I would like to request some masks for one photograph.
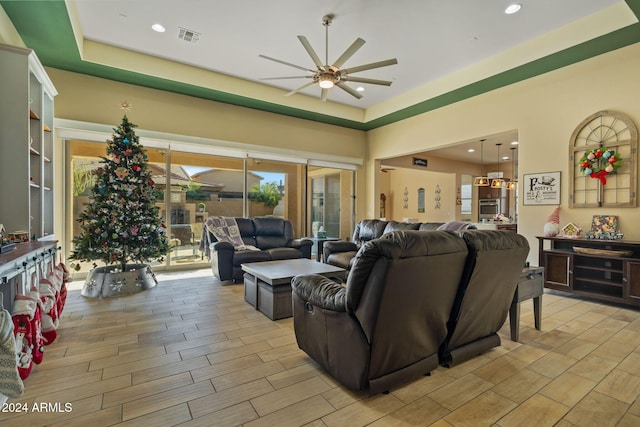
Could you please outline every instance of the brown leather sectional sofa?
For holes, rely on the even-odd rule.
[[[351,241],[328,241],[323,244],[323,262],[337,266],[348,270],[350,269],[358,249],[365,243],[371,240],[379,238],[383,235],[394,231],[413,230],[436,230],[440,229],[455,230],[472,229],[477,228],[471,223],[454,222],[445,223],[439,222],[411,223],[392,221],[387,221],[375,219],[368,219],[357,222]]]
[[[293,296],[294,330],[299,347],[346,387],[375,394],[422,376],[442,364],[450,367],[501,344],[497,333],[506,319],[519,277],[529,251],[528,241],[519,234],[492,230],[455,231],[395,231],[363,244],[353,262],[345,286],[324,277],[311,275],[295,277],[292,282]]]

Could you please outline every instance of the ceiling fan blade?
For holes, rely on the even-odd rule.
[[[352,67],[347,69],[343,69],[342,71],[348,74],[355,73],[367,70],[384,67],[386,66],[393,65],[398,63],[396,58],[392,58],[394,59],[390,59],[373,63],[371,63],[359,66]]]
[[[310,82],[305,84],[301,86],[296,89],[285,94],[285,96],[290,96],[297,93],[302,90],[316,83],[313,81]]]
[[[322,102],[326,102],[329,90],[327,89],[322,89],[321,94],[321,100]]]
[[[349,59],[355,54],[357,50],[361,48],[365,44],[365,40],[361,39],[362,38],[357,38],[351,45],[331,66],[338,69]]]
[[[325,66],[320,59],[310,44],[305,36],[300,36],[299,34],[298,38],[307,52],[310,56],[317,67],[319,69],[324,71],[325,70]]]
[[[306,76],[296,76],[280,77],[264,78],[259,79],[261,80],[271,80],[290,79],[311,78],[313,77],[312,75],[308,75]]]
[[[355,82],[371,84],[389,86],[393,83],[391,81],[374,79],[346,76],[344,76],[340,78],[344,81]]]
[[[316,71],[303,67],[284,61],[270,57],[263,55],[260,54],[259,57],[283,64],[284,65],[290,66],[295,68],[313,73]]]
[[[358,99],[362,98],[362,96],[361,94],[350,87],[343,83],[337,83],[336,86],[337,86],[346,92]]]

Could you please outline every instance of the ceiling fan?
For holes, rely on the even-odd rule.
[[[358,37],[333,64],[329,65],[328,54],[328,29],[335,15],[329,14],[322,17],[322,22],[325,27],[325,61],[324,65],[304,35],[297,36],[317,68],[314,70],[260,54],[260,57],[308,72],[308,75],[300,76],[265,78],[261,80],[296,79],[305,78],[311,79],[311,81],[285,94],[285,96],[289,96],[317,83],[321,89],[321,100],[326,101],[329,89],[336,86],[358,99],[362,98],[362,94],[345,84],[345,82],[353,82],[388,86],[392,85],[390,81],[351,76],[351,74],[363,71],[397,64],[397,58],[341,69],[342,65],[350,59],[366,42]]]

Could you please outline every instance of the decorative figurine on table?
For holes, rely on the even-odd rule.
[[[587,233],[586,237],[590,239],[607,240],[613,240],[622,239],[623,235],[618,228],[618,216],[614,215],[593,215],[591,231]]]
[[[573,223],[567,223],[562,229],[562,236],[566,238],[578,238],[581,236],[582,230],[577,224]]]
[[[0,224],[0,253],[4,253],[15,248],[15,244],[14,243],[9,241],[6,236],[6,232],[5,228],[3,224]]]
[[[559,216],[560,206],[557,206],[553,211],[548,217],[543,230],[545,237],[553,237],[558,235],[560,230],[559,223]]]

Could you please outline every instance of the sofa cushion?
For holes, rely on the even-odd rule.
[[[396,231],[411,230],[418,230],[420,223],[410,223],[393,221],[389,221],[385,227],[383,233],[384,234]]]
[[[278,217],[257,217],[253,219],[255,227],[256,246],[262,249],[269,249],[273,248],[286,247],[291,240],[293,240],[293,230],[290,222]]]
[[[360,245],[365,242],[378,238],[382,235],[387,224],[387,221],[377,220],[363,220],[358,223],[354,231],[353,240],[356,244]]]
[[[429,230],[437,230],[440,226],[444,224],[445,223],[437,222],[427,222],[425,223],[421,223],[419,226],[418,230],[422,231]]]
[[[259,251],[253,250],[240,250],[235,252],[233,258],[233,262],[234,266],[239,267],[242,263],[262,262],[271,260],[271,256],[268,252],[260,250]]]
[[[268,249],[264,251],[270,255],[271,260],[275,260],[294,259],[301,258],[301,253],[299,250],[294,248],[279,247],[277,248]]]
[[[235,219],[239,229],[243,242],[247,245],[256,246],[256,242],[254,237],[255,233],[255,229],[253,221],[249,218],[244,218],[236,217]]]

